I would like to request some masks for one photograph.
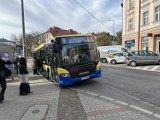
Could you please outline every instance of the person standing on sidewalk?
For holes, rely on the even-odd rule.
[[[33,75],[37,74],[37,57],[34,57],[33,60],[33,66],[32,67],[33,71]]]
[[[37,59],[37,63],[36,61],[37,65],[36,63],[37,75],[41,74],[40,73],[41,67],[41,61],[39,57]]]
[[[14,62],[13,62],[15,70],[16,70],[16,74],[18,74],[19,68],[18,69],[19,63],[19,57],[17,56]]]
[[[0,54],[0,83],[1,87],[0,98],[0,104],[3,103],[5,90],[6,90],[7,86],[5,75],[5,64],[12,64],[12,62],[10,61],[4,61],[1,56]]]
[[[30,89],[30,87],[28,77],[27,63],[25,58],[23,57],[22,56],[19,60],[19,69],[20,83],[20,95],[25,95],[31,92]]]

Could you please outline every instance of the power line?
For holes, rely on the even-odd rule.
[[[111,31],[113,31],[109,28],[103,23],[95,16],[90,12],[81,4],[76,0],[74,1],[79,5],[86,11],[94,18],[101,24],[105,27]]]

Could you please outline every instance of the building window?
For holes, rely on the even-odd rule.
[[[148,11],[147,11],[143,13],[143,23],[142,24],[144,25],[148,24]]]
[[[128,29],[129,31],[133,29],[133,19],[132,18],[128,20]]]
[[[148,50],[148,45],[149,41],[148,37],[142,37],[142,50]]]
[[[159,21],[160,19],[160,5],[156,7],[155,8],[155,21]]]
[[[133,7],[133,0],[129,0],[129,9],[130,11]]]

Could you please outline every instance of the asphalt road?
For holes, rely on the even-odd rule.
[[[102,69],[102,77],[98,79],[96,79],[85,81],[81,83],[76,84],[70,87],[77,89],[83,90],[96,93],[102,95],[131,104],[142,107],[143,108],[149,110],[153,112],[160,112],[160,73],[157,72],[145,71],[140,70],[116,67],[107,66],[103,66]]]

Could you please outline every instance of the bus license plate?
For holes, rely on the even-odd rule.
[[[85,76],[87,77],[82,77],[81,80],[84,80],[89,79],[89,76]]]

